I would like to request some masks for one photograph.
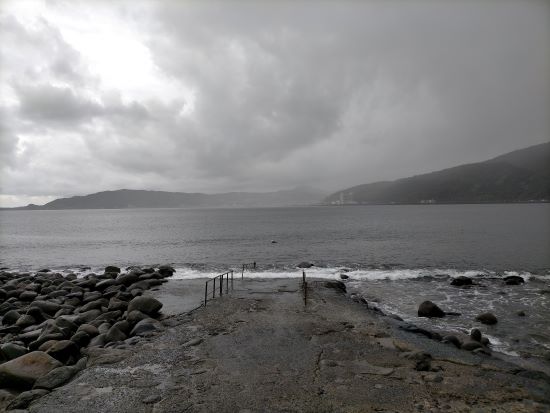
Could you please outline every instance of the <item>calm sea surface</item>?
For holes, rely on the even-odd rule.
[[[173,263],[179,266],[223,268],[254,260],[262,265],[277,268],[291,267],[301,261],[311,261],[322,267],[349,266],[355,268],[443,268],[535,271],[550,268],[550,204],[502,205],[359,206],[246,209],[207,209],[199,210],[177,209],[76,210],[66,211],[0,211],[0,266],[14,268],[63,267],[165,263]]]
[[[550,204],[504,205],[357,206],[256,209],[212,209],[208,210],[160,209],[47,211],[0,211],[0,267],[22,270],[35,270],[46,267],[62,271],[74,271],[82,275],[110,264],[121,266],[171,263],[177,268],[176,279],[209,277],[245,262],[257,261],[259,269],[246,275],[254,277],[293,277],[302,274],[295,266],[302,261],[312,262],[316,266],[307,270],[309,276],[338,279],[343,272],[348,276],[348,289],[364,296],[369,303],[421,326],[466,333],[475,326],[491,339],[494,350],[513,356],[521,356],[550,372],[550,224]],[[460,312],[461,316],[437,320],[419,319],[416,315],[418,303],[431,299],[447,311]],[[476,285],[467,290],[450,286],[450,278],[465,274],[475,279]],[[487,311],[495,312],[500,322],[494,326],[485,326],[475,322],[475,315]],[[506,286],[501,277],[513,274],[522,275],[527,282],[519,286]],[[518,317],[519,310],[525,312],[525,317]]]

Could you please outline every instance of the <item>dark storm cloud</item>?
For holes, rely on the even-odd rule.
[[[88,9],[85,2],[69,8],[62,3],[47,3],[55,15],[45,13],[32,25],[21,23],[7,9],[2,19],[2,35],[11,41],[2,44],[2,78],[16,102],[2,105],[8,132],[2,132],[3,164],[13,166],[2,177],[3,193],[61,195],[124,187],[193,191],[264,190],[306,185],[337,189],[355,184],[398,177],[480,160],[525,146],[549,140],[550,82],[550,7],[543,1],[507,2],[495,1],[325,2],[164,2],[120,2],[97,9]],[[144,48],[126,42],[110,50],[110,41],[88,41],[95,29],[110,30],[127,29]],[[66,22],[91,14],[96,22],[79,31]],[[72,174],[70,168],[90,162],[103,171]],[[43,159],[35,159],[40,150],[55,141],[53,152]],[[110,38],[113,43],[127,35],[123,30]],[[48,179],[40,178],[40,190],[34,183],[46,168]]]

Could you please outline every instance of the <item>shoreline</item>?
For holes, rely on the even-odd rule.
[[[305,306],[298,279],[246,280],[235,282],[235,290],[229,295],[218,298],[189,314],[177,314],[177,306],[188,306],[193,287],[182,295],[183,284],[174,289],[175,280],[168,282],[151,294],[164,299],[167,312],[174,312],[163,320],[165,330],[138,343],[130,352],[123,350],[112,364],[102,364],[114,350],[99,351],[91,357],[90,367],[83,371],[72,381],[33,403],[29,412],[109,411],[130,412],[209,411],[266,411],[367,411],[378,409],[405,412],[435,409],[452,412],[480,408],[484,411],[542,411],[550,407],[550,378],[544,374],[522,369],[496,357],[474,354],[399,328],[400,322],[367,308],[363,303],[354,301],[337,289],[326,287],[326,280],[309,280],[308,298]]]

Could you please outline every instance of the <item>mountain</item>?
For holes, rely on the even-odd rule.
[[[336,192],[325,199],[325,204],[407,204],[430,203],[490,203],[511,202],[550,201],[550,142],[548,142],[505,154],[483,162],[469,164],[388,182],[378,182],[356,186]]]
[[[319,203],[326,194],[313,189],[303,188],[298,188],[291,190],[263,193],[237,192],[214,194],[173,192],[138,190],[130,190],[126,189],[100,192],[88,195],[57,199],[40,206],[31,204],[17,209],[58,210],[63,209],[113,209],[136,208],[177,208],[181,207],[196,208],[241,207],[271,207],[309,205]]]

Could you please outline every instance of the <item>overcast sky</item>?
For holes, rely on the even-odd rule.
[[[46,202],[54,198],[120,188],[210,192],[275,190],[307,185],[330,191],[372,181],[393,179],[493,157],[502,153],[550,140],[550,1],[458,1],[298,2],[112,1],[0,1],[0,206],[11,206]]]

